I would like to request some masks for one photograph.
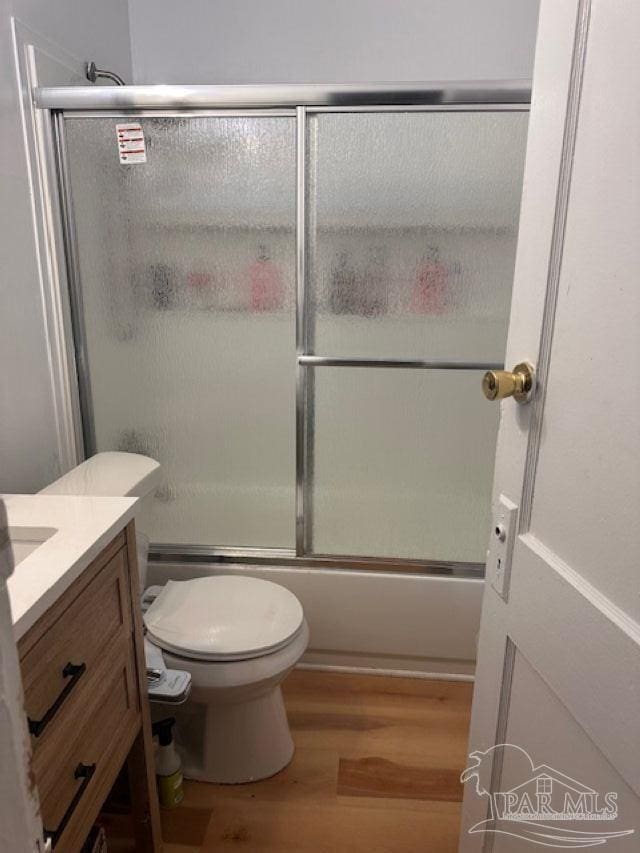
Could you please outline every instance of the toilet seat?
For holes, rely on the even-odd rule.
[[[169,581],[143,616],[150,640],[161,648],[178,656],[203,661],[219,662],[245,660],[265,656],[283,648],[295,640],[305,625],[302,606],[294,594],[280,585],[264,580],[244,576],[220,575],[185,581]]]

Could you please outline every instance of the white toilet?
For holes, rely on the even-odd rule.
[[[189,672],[192,679],[191,693],[187,704],[166,710],[177,719],[176,733],[187,777],[213,782],[236,783],[258,780],[275,774],[290,762],[294,751],[280,687],[284,678],[300,659],[308,644],[309,633],[300,602],[291,592],[272,582],[236,575],[222,575],[185,581],[169,581],[144,615],[148,639],[162,649],[167,668]]]
[[[168,669],[188,671],[192,679],[191,694],[186,704],[166,710],[177,719],[176,734],[187,777],[217,783],[241,783],[265,778],[278,772],[290,762],[294,749],[279,685],[305,652],[310,635],[300,602],[290,591],[272,582],[233,574],[211,576],[183,581],[170,581],[162,588],[144,614],[148,640],[160,649]],[[147,457],[126,453],[99,453],[44,489],[42,493],[147,496],[158,486],[160,465]]]

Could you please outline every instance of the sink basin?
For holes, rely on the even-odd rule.
[[[12,547],[14,559],[14,563],[16,566],[56,533],[58,529],[49,527],[13,526],[9,526],[9,537]]]

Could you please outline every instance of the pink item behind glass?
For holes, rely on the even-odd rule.
[[[284,288],[279,268],[270,260],[262,260],[258,259],[248,267],[248,275],[250,295],[250,309],[255,312],[276,310],[282,308],[284,303]]]
[[[437,261],[425,261],[418,266],[415,283],[413,291],[411,308],[414,314],[441,314],[446,310],[447,294],[448,272],[447,268]]]

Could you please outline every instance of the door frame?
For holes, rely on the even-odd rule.
[[[56,460],[59,476],[78,464],[83,457],[81,420],[73,341],[69,333],[70,323],[69,293],[62,232],[63,226],[59,202],[53,128],[50,114],[37,108],[32,97],[33,91],[42,84],[43,68],[47,68],[50,76],[54,67],[56,80],[76,84],[84,79],[84,61],[60,47],[13,16],[11,20],[17,86],[20,93],[20,108],[25,152],[31,195],[31,205],[39,283],[42,302],[51,391],[53,405]]]

